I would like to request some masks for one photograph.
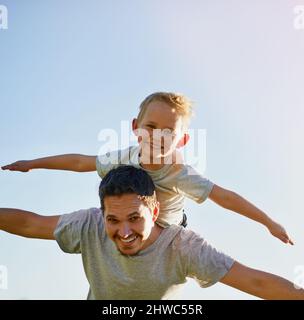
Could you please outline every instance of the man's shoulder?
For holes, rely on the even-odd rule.
[[[101,209],[95,207],[91,207],[93,208],[82,209],[68,213],[62,214],[60,218],[60,223],[76,223],[85,224],[91,221],[95,221],[95,222],[101,219],[102,215]]]
[[[57,225],[54,231],[54,236],[62,250],[69,253],[79,253],[83,252],[84,247],[90,247],[86,244],[95,244],[102,239],[104,232],[104,227],[103,227],[101,210],[97,208],[90,208],[88,209],[83,209],[71,212],[72,213],[62,214],[60,217]]]
[[[193,231],[189,229],[182,226],[173,224],[167,227],[163,230],[165,238],[169,238],[173,241],[171,242],[175,244],[182,242],[186,242],[190,239],[194,237],[201,237],[200,235]]]
[[[173,225],[168,228],[169,229],[173,230],[171,232],[175,233],[174,237],[172,239],[172,244],[174,248],[179,250],[183,252],[185,252],[189,251],[189,246],[194,246],[202,245],[205,241],[205,239],[199,234],[187,228],[180,226]]]
[[[102,214],[101,209],[96,207],[90,207],[92,208],[80,209],[69,213],[70,215],[79,216],[79,217],[82,216],[89,215],[87,216],[93,215],[97,216],[101,214]]]

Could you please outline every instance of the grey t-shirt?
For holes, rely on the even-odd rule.
[[[211,181],[205,178],[192,167],[186,164],[165,164],[161,169],[154,171],[142,168],[139,162],[139,146],[133,146],[126,149],[114,151],[97,157],[96,162],[96,168],[99,175],[102,179],[111,169],[118,167],[120,165],[132,165],[135,167],[145,170],[151,177],[155,185],[156,189],[157,198],[160,203],[160,212],[157,221],[157,223],[163,227],[167,227],[173,224],[179,225],[183,217],[183,211],[185,197],[200,203],[206,200],[214,185]]]
[[[120,253],[115,244],[107,235],[105,231],[103,216],[100,209],[93,208],[74,212],[70,214],[65,214],[60,217],[54,233],[55,238],[63,251],[69,253],[81,253],[85,272],[90,288],[88,295],[88,299],[108,300],[113,299],[127,300],[168,299],[174,299],[189,277],[195,279],[201,287],[208,287],[219,281],[228,271],[234,262],[232,258],[214,248],[203,238],[194,232],[179,226],[173,225],[163,230],[157,240],[151,245],[133,256],[127,256]]]

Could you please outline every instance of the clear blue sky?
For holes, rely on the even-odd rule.
[[[177,1],[96,1],[28,1],[0,0],[8,9],[8,30],[0,30],[0,165],[18,160],[71,152],[97,154],[101,145],[97,138],[100,131],[105,128],[120,129],[120,120],[130,120],[136,116],[139,104],[147,95],[155,91],[177,91],[185,94],[195,101],[196,115],[190,127],[207,130],[207,168],[205,175],[214,182],[239,193],[254,203],[284,225],[297,243],[294,247],[287,246],[270,236],[265,228],[217,206],[209,200],[200,206],[187,200],[189,227],[204,235],[209,241],[244,264],[275,273],[294,281],[296,266],[303,265],[304,225],[302,183],[304,177],[303,126],[304,30],[293,29],[294,6],[302,2],[282,0],[254,1],[233,0]],[[62,253],[55,242],[25,239],[0,232],[0,264],[8,267],[8,290],[0,290],[0,299],[85,299],[88,288],[79,256]],[[82,208],[98,206],[97,188],[99,179],[96,173],[78,173],[39,170],[26,173],[0,172],[0,206],[20,208],[47,215],[66,213]],[[182,299],[252,299],[252,297],[220,284],[203,290],[191,280],[184,290]]]

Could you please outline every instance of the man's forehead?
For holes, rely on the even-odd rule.
[[[141,200],[139,195],[135,194],[122,194],[124,195],[114,196],[106,196],[104,199],[105,209],[105,213],[114,213],[117,211],[118,213],[125,212],[125,213],[129,212],[138,212],[144,209],[146,206],[142,200]]]

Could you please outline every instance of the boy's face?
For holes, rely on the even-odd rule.
[[[122,254],[129,255],[134,255],[149,246],[155,239],[155,231],[153,234],[153,227],[158,215],[158,205],[152,210],[139,198],[137,194],[124,194],[120,196],[109,196],[105,197],[104,202],[105,207],[104,216],[105,226],[107,234],[111,240],[115,243],[117,248]]]
[[[141,146],[142,156],[150,157],[150,159],[164,158],[170,155],[180,146],[184,145],[183,140],[184,142],[183,121],[182,117],[175,112],[176,111],[164,102],[156,101],[152,101],[148,106],[141,120],[138,122],[136,118],[133,122],[133,130],[136,130],[135,134],[138,136],[138,141]]]

